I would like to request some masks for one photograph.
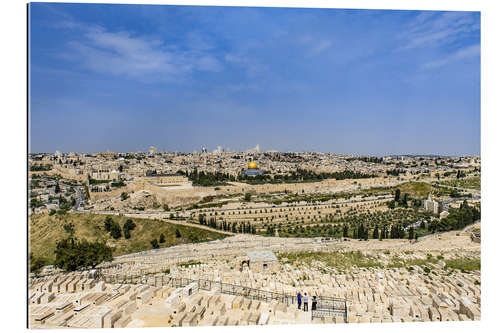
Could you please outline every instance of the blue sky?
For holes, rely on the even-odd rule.
[[[191,152],[205,145],[210,151],[219,145],[239,150],[249,149],[259,143],[263,150],[298,151],[322,151],[377,155],[408,153],[457,155],[480,154],[480,12],[455,12],[268,8],[32,3],[30,10],[30,152],[63,152],[146,151],[152,144],[161,150]]]

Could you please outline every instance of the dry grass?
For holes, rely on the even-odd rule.
[[[469,177],[471,178],[466,178],[450,180],[441,181],[440,184],[456,187],[462,188],[466,188],[476,190],[480,190],[481,188],[481,181],[480,177]]]
[[[431,185],[427,183],[423,182],[407,182],[397,186],[389,187],[376,187],[369,189],[362,190],[360,193],[367,195],[390,194],[394,193],[396,189],[400,189],[402,195],[405,193],[409,194],[410,197],[423,198],[427,197],[428,194],[431,190]]]
[[[122,228],[127,219],[132,219],[136,225],[135,229],[131,231],[131,238],[126,240],[123,236],[117,240],[113,239],[104,228],[104,222],[106,215],[71,213],[50,215],[31,215],[29,234],[30,250],[35,257],[43,257],[51,260],[55,259],[54,251],[57,241],[68,236],[63,226],[70,223],[74,225],[74,236],[80,239],[95,240],[103,240],[114,249],[114,256],[141,251],[152,248],[150,241],[154,239],[159,239],[160,234],[164,234],[166,241],[159,246],[171,246],[184,243],[189,243],[213,240],[226,237],[225,234],[193,227],[172,224],[161,220],[144,219],[121,216],[112,216],[113,220],[119,223]],[[177,239],[175,229],[180,231],[181,237]]]
[[[282,258],[287,258],[289,262],[300,264],[310,264],[314,261],[319,261],[330,267],[341,269],[346,269],[354,266],[362,268],[376,267],[379,268],[383,267],[379,261],[363,254],[359,251],[341,252],[333,251],[331,252],[306,252],[284,253],[279,254],[278,257],[281,261]]]

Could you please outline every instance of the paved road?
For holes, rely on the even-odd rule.
[[[190,223],[184,221],[172,220],[168,219],[167,222],[173,224],[180,225],[202,229],[225,234],[230,235],[235,235],[237,234],[227,231],[225,231],[208,227],[208,226],[198,224]],[[137,213],[127,213],[123,215],[125,216],[132,217],[136,217],[135,214]]]
[[[81,206],[83,202],[83,195],[80,187],[76,187],[77,197],[74,207],[72,209],[73,211],[77,211]]]

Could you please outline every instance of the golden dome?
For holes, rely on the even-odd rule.
[[[258,167],[256,163],[252,161],[252,163],[251,161],[248,165],[248,169],[258,169]]]

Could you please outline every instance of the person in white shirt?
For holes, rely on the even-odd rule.
[[[304,293],[303,299],[304,307],[303,305],[304,311],[308,311],[308,297],[307,293]]]

